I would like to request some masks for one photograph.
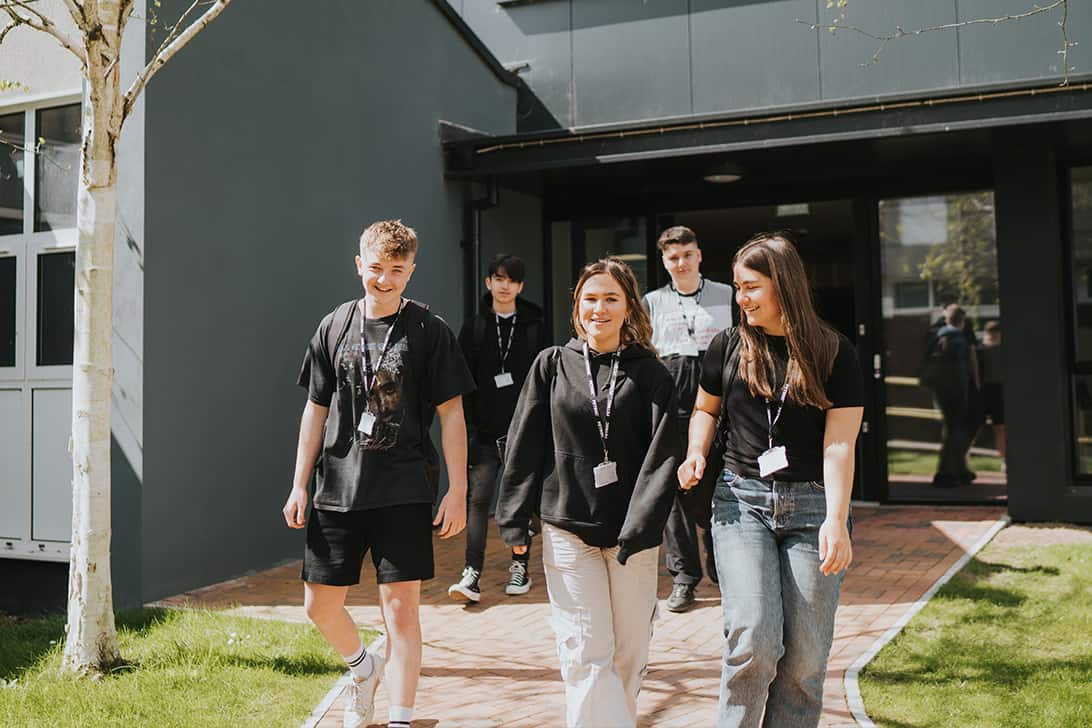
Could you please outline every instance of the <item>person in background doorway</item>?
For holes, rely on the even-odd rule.
[[[476,384],[476,391],[467,398],[467,416],[470,428],[468,492],[465,564],[460,580],[448,588],[449,596],[458,601],[477,603],[481,597],[480,580],[484,564],[489,514],[501,465],[497,442],[507,432],[519,394],[534,358],[548,343],[542,309],[521,297],[525,276],[525,263],[516,256],[500,254],[490,263],[485,281],[488,291],[482,301],[480,313],[465,322],[459,334],[459,342]],[[528,571],[530,539],[527,544],[513,546],[506,595],[518,595],[530,591],[531,579]]]
[[[972,427],[973,416],[971,407],[977,394],[977,380],[973,358],[974,350],[968,342],[964,329],[967,314],[959,305],[953,305],[946,308],[945,325],[939,329],[928,360],[931,374],[927,378],[943,418],[941,451],[932,485],[939,488],[949,488],[972,482],[975,476],[967,467],[967,457],[976,427]]]
[[[979,352],[979,359],[984,413],[993,428],[995,443],[1001,459],[1001,467],[1004,472],[1006,451],[1005,444],[1005,431],[1003,397],[1003,375],[1004,369],[1001,346],[1001,325],[999,321],[991,320],[984,326],[984,334]]]
[[[685,452],[687,426],[699,384],[702,358],[714,335],[732,325],[732,285],[705,279],[701,274],[702,252],[695,234],[689,227],[676,226],[664,230],[657,242],[663,264],[671,279],[670,283],[645,295],[643,303],[649,314],[653,332],[652,343],[676,383],[679,448],[679,453]],[[674,612],[684,612],[693,605],[695,588],[702,578],[698,529],[677,495],[664,534],[665,562],[673,580],[673,589],[666,603],[667,608]],[[712,581],[717,582],[716,568],[711,531],[704,527],[700,532],[707,556],[707,574]]]

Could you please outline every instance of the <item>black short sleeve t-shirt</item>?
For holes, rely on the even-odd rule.
[[[416,503],[432,503],[435,495],[426,457],[428,430],[436,406],[475,388],[454,335],[440,317],[408,309],[415,304],[407,304],[399,314],[363,322],[359,306],[353,307],[346,332],[333,357],[327,351],[332,314],[323,320],[309,345],[298,380],[314,403],[330,408],[316,475],[314,507],[321,510],[353,511]],[[373,419],[370,435],[357,428],[365,412]],[[365,376],[367,369],[362,345],[367,347],[372,376]]]
[[[724,460],[726,466],[739,475],[751,478],[760,478],[757,459],[768,447],[769,420],[766,400],[751,395],[747,384],[737,375],[723,405],[726,415],[722,435],[726,446]],[[826,412],[811,406],[802,406],[787,399],[773,431],[773,445],[785,445],[789,467],[770,477],[781,482],[822,481],[822,456]],[[863,406],[863,379],[855,347],[845,336],[838,334],[839,345],[831,373],[824,383],[824,390],[834,408]],[[701,387],[712,396],[722,397],[724,379],[722,370],[729,333],[725,331],[718,334],[710,344],[703,361]],[[787,369],[788,355],[784,337],[772,337],[768,339],[777,372],[776,390],[780,390]],[[777,402],[770,404],[769,415],[776,415],[778,406]]]

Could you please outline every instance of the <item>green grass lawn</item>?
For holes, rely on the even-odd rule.
[[[950,581],[866,669],[859,680],[867,712],[880,727],[1024,727],[1077,728],[1092,725],[1092,542],[1045,545],[1007,545],[999,538]]]
[[[346,668],[311,625],[252,619],[206,611],[146,609],[118,616],[118,630],[122,657],[130,664],[98,680],[80,679],[59,672],[64,627],[63,615],[26,621],[0,617],[0,725],[49,728],[123,726],[185,727],[220,726],[299,726]]]
[[[933,475],[936,471],[939,453],[935,452],[888,448],[888,466],[890,475]],[[970,455],[969,460],[970,468],[976,472],[1000,472],[1002,463],[1001,458],[992,456]]]

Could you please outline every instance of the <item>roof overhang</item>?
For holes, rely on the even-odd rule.
[[[443,135],[448,177],[478,177],[663,158],[721,154],[738,151],[917,134],[936,133],[1092,118],[1092,77],[1082,77],[1066,85],[993,87],[927,97],[892,97],[844,106],[810,105],[772,111],[623,124],[615,126],[560,130],[500,137],[479,134]]]

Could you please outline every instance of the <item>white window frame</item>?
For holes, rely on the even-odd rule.
[[[5,104],[0,102],[0,115],[24,113],[23,234],[0,235],[0,257],[17,257],[16,346],[16,367],[0,367],[0,388],[22,391],[23,419],[28,428],[25,446],[27,497],[25,501],[24,527],[21,533],[0,539],[0,558],[62,562],[69,560],[70,542],[33,540],[33,485],[30,473],[34,446],[31,427],[34,392],[40,389],[71,389],[72,366],[37,366],[37,271],[38,255],[73,251],[77,248],[78,232],[75,227],[41,232],[34,232],[37,161],[33,147],[37,139],[37,112],[44,109],[81,103],[83,95],[80,90],[28,98]]]

